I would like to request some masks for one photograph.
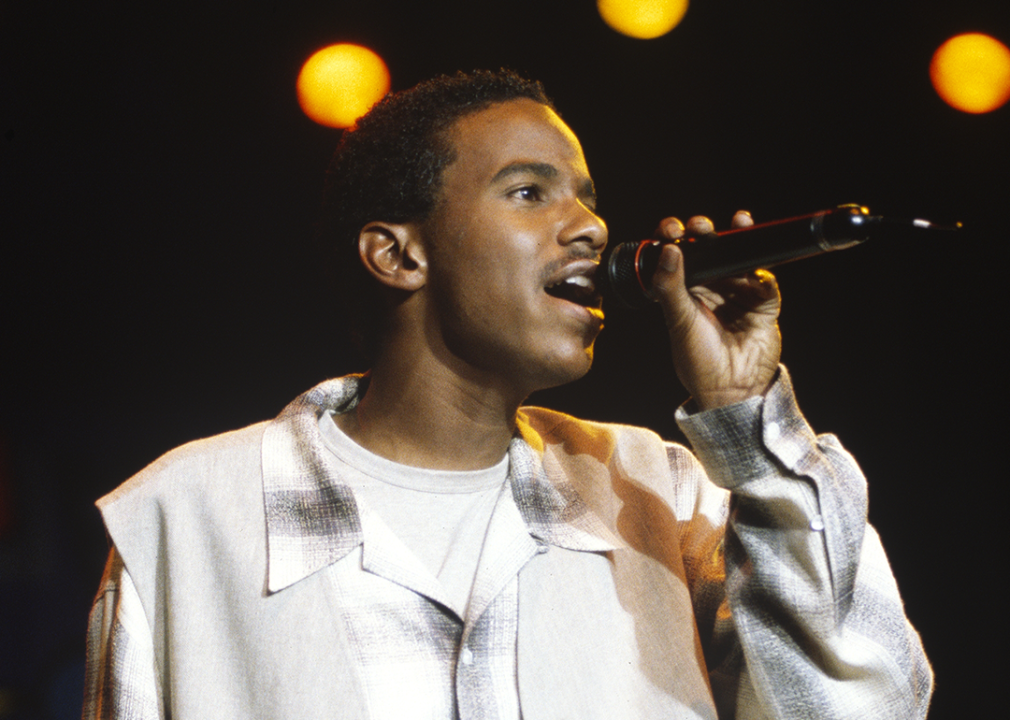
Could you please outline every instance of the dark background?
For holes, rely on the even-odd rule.
[[[1006,400],[1006,209],[1010,186],[1010,106],[978,117],[950,109],[932,91],[927,70],[931,55],[947,36],[981,30],[1010,43],[1007,7],[1003,0],[912,1],[697,0],[674,32],[651,42],[622,37],[604,26],[591,2],[481,3],[470,0],[125,3],[41,1],[0,8],[0,182],[2,186],[0,449],[0,718],[70,718],[78,712],[87,610],[101,573],[107,545],[93,500],[178,443],[274,416],[291,398],[324,378],[363,368],[348,349],[311,239],[324,168],[340,132],[313,124],[300,113],[293,87],[301,63],[316,49],[339,40],[366,44],[387,60],[396,90],[441,72],[508,66],[542,80],[584,145],[613,241],[644,238],[663,215],[707,214],[723,226],[738,207],[768,221],[855,201],[887,215],[966,223],[958,236],[876,243],[782,268],[784,356],[814,428],[837,433],[860,460],[870,481],[870,512],[938,676],[932,718],[996,716],[1007,638],[999,565],[1004,475],[995,458],[1007,428],[995,415]],[[659,318],[610,310],[593,372],[579,383],[532,399],[582,416],[642,424],[677,438],[670,413],[684,397],[669,372]]]

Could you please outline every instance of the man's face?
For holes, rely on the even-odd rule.
[[[427,331],[462,366],[523,393],[558,385],[582,377],[591,365],[594,340],[602,327],[603,314],[590,282],[607,238],[606,226],[595,213],[595,193],[578,139],[553,111],[531,100],[521,99],[494,105],[458,120],[449,133],[457,159],[445,169],[437,207],[422,228],[429,261],[427,288],[431,301]]]

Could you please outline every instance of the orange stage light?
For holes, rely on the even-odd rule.
[[[688,8],[688,0],[597,0],[598,10],[604,21],[613,29],[628,36],[641,39],[649,39],[658,37],[672,30],[681,20]]]
[[[970,113],[983,113],[995,110],[1010,99],[1010,49],[996,39],[980,33],[968,33],[949,38],[934,54],[930,67],[930,76],[935,89],[942,99],[954,108]]]
[[[316,122],[327,126],[341,128],[349,127],[374,104],[388,93],[390,86],[390,76],[385,64],[379,56],[367,48],[350,44],[336,44],[318,51],[304,63],[297,80],[297,93],[299,102],[306,115]]]

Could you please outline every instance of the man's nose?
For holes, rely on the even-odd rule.
[[[585,243],[598,253],[603,251],[607,243],[608,233],[605,222],[590,208],[578,200],[573,211],[573,216],[565,228],[560,239],[564,245],[578,242]]]

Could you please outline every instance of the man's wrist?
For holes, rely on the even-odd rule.
[[[692,395],[693,405],[698,413],[744,402],[753,397],[763,397],[774,382],[770,382],[758,387],[743,389],[737,388],[696,393]]]

